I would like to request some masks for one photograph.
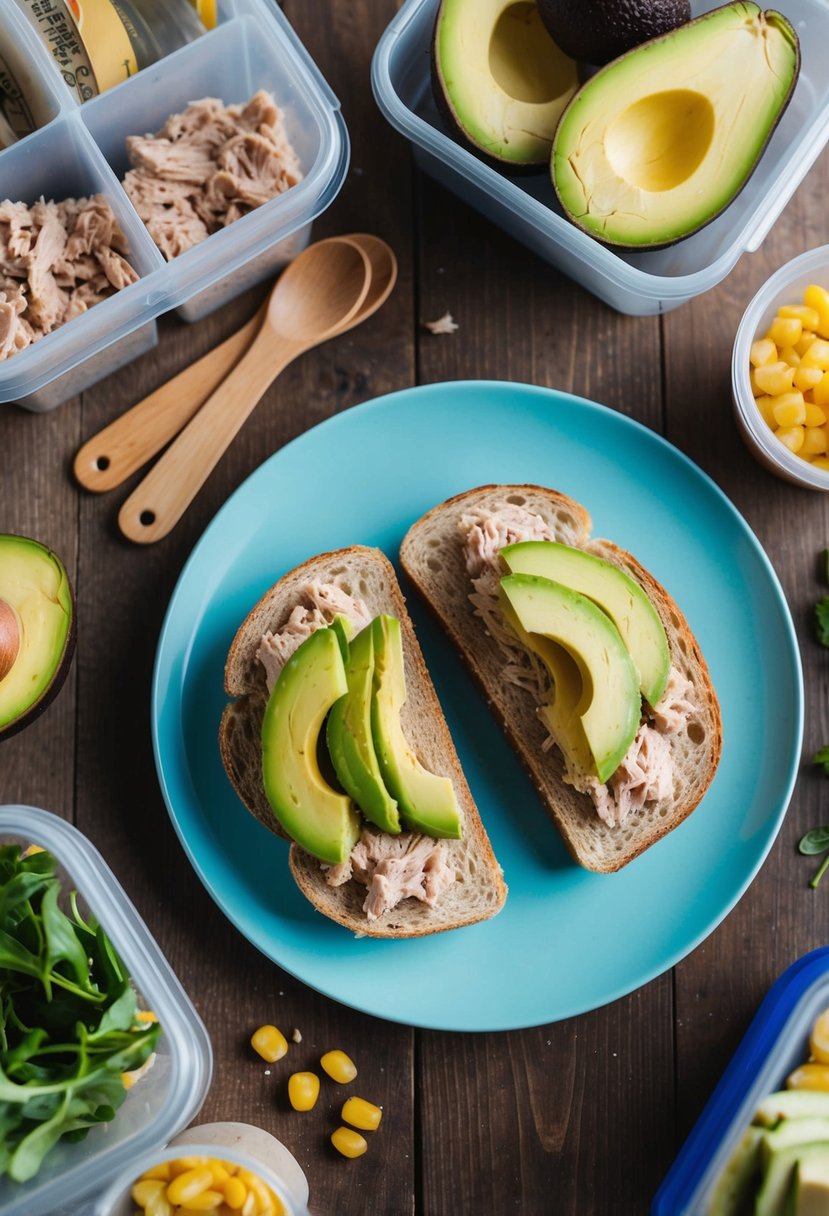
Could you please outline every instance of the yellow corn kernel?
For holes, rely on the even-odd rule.
[[[36,854],[44,852],[45,850],[42,846],[32,843],[23,850],[21,854],[21,858],[27,858]]]
[[[773,319],[769,327],[767,337],[773,341],[778,348],[782,347],[791,346],[798,342],[802,336],[803,326],[799,319],[778,316]]]
[[[352,1129],[341,1126],[331,1134],[331,1143],[338,1152],[345,1157],[353,1159],[362,1155],[367,1151],[368,1145],[364,1137]]]
[[[223,1195],[218,1191],[211,1189],[206,1189],[199,1194],[193,1196],[186,1201],[186,1207],[188,1212],[216,1212],[222,1205],[224,1201]]]
[[[829,470],[829,456],[826,457],[818,456],[811,462],[813,467],[817,467],[825,470]]]
[[[779,356],[780,360],[784,362],[788,365],[795,368],[800,364],[801,357],[794,347],[784,347],[780,349]]]
[[[272,1025],[267,1024],[258,1028],[251,1037],[251,1044],[254,1049],[266,1062],[273,1063],[284,1057],[288,1049],[288,1044],[286,1038],[279,1029]]]
[[[347,1083],[353,1080],[357,1074],[357,1068],[349,1057],[342,1050],[333,1050],[324,1054],[320,1060],[320,1064],[329,1077],[341,1084]]]
[[[165,1180],[143,1178],[135,1183],[131,1189],[131,1198],[140,1208],[146,1208],[149,1202],[158,1195],[164,1195],[166,1188]]]
[[[238,1178],[247,1188],[249,1195],[254,1196],[256,1203],[255,1212],[260,1213],[272,1205],[273,1197],[271,1190],[257,1175],[246,1169],[240,1168],[238,1172]]]
[[[171,1203],[185,1206],[209,1188],[212,1183],[212,1175],[208,1166],[201,1164],[182,1172],[168,1184],[166,1194],[167,1198]]]
[[[829,375],[824,373],[821,379],[810,391],[813,403],[824,409],[829,403]]]
[[[778,315],[782,317],[799,319],[804,329],[810,330],[814,331],[819,323],[820,317],[816,309],[803,305],[783,305],[778,308]]]
[[[824,1064],[829,1064],[829,1009],[822,1012],[814,1022],[809,1041],[810,1052],[815,1061]]]
[[[777,349],[774,342],[769,338],[765,338],[757,340],[751,344],[750,351],[750,363],[755,367],[763,366],[777,361]]]
[[[827,444],[827,434],[826,427],[821,425],[811,426],[807,425],[804,430],[804,440],[799,454],[805,456],[823,455],[829,451]]]
[[[218,1188],[224,1196],[224,1200],[227,1206],[234,1211],[241,1210],[247,1197],[248,1193],[247,1189],[242,1181],[238,1177],[232,1176],[225,1181],[219,1184]]]
[[[804,425],[806,416],[806,406],[802,393],[787,393],[777,398],[776,403],[772,410],[773,417],[777,426],[786,428]]]
[[[793,382],[793,387],[801,391],[807,391],[813,388],[819,383],[823,375],[822,369],[816,367],[802,366],[798,366],[794,373]]]
[[[341,1114],[343,1121],[359,1129],[373,1131],[379,1126],[382,1116],[381,1108],[357,1096],[352,1096],[344,1103]]]
[[[776,425],[772,411],[778,399],[769,395],[756,398],[756,404],[761,415],[768,426],[773,430]]]
[[[189,1155],[177,1158],[171,1161],[170,1165],[172,1176],[177,1176],[180,1174],[198,1167],[207,1165],[209,1161],[208,1157],[200,1155]]]
[[[812,284],[805,289],[803,296],[804,305],[813,309],[819,314],[819,320],[814,330],[823,337],[829,338],[829,292],[824,287]]]
[[[827,420],[827,416],[826,411],[817,405],[810,402],[806,402],[805,407],[805,415],[804,424],[810,428],[823,426]]]
[[[211,1172],[212,1178],[212,1185],[217,1188],[222,1183],[229,1179],[231,1175],[225,1166],[224,1163],[217,1159],[210,1158],[206,1163]]]
[[[829,1065],[817,1062],[808,1062],[795,1069],[786,1080],[786,1087],[790,1089],[829,1090]]]
[[[803,365],[808,366],[818,367],[824,370],[829,369],[829,342],[821,338],[815,338],[810,344],[802,357],[801,361]]]
[[[778,361],[755,369],[754,376],[755,382],[765,393],[777,396],[791,391],[795,369],[782,362]]]
[[[145,1171],[141,1176],[142,1180],[157,1179],[167,1181],[171,1178],[170,1163],[165,1161],[154,1166]]]
[[[804,428],[801,426],[792,426],[790,427],[781,427],[775,433],[778,439],[791,451],[795,454],[799,452],[803,444],[805,436]]]
[[[319,1077],[315,1073],[306,1071],[292,1074],[288,1081],[288,1094],[291,1105],[297,1111],[308,1111],[313,1108],[318,1098],[320,1087]]]

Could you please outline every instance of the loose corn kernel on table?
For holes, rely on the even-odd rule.
[[[215,1050],[215,1075],[200,1121],[243,1120],[270,1130],[294,1152],[309,1178],[313,1216],[343,1213],[377,1216],[521,1213],[525,1216],[641,1216],[772,981],[793,959],[828,940],[829,889],[809,890],[810,860],[797,855],[796,840],[827,817],[825,777],[806,766],[776,845],[747,893],[716,931],[672,971],[608,1006],[563,1022],[498,1035],[415,1031],[341,1006],[283,973],[243,939],[215,905],[185,858],[168,818],[155,774],[147,720],[152,662],[168,598],[191,549],[218,508],[265,456],[315,424],[369,398],[418,383],[483,377],[550,385],[603,402],[667,436],[706,471],[742,510],[778,570],[800,635],[807,696],[805,757],[829,741],[825,705],[829,657],[811,638],[811,605],[822,593],[816,557],[829,542],[829,499],[791,486],[767,472],[744,450],[731,415],[730,348],[743,309],[767,276],[801,250],[829,241],[829,154],[822,154],[758,253],[743,259],[720,287],[664,317],[632,318],[614,313],[415,170],[407,143],[389,128],[373,103],[369,81],[372,50],[399,5],[393,0],[284,0],[283,9],[341,101],[353,146],[346,187],[314,228],[314,236],[370,230],[390,241],[400,260],[400,280],[390,300],[371,322],[295,361],[271,389],[176,530],[146,550],[119,540],[113,497],[79,493],[68,471],[80,442],[240,326],[264,298],[259,288],[194,327],[165,318],[157,351],[51,413],[37,416],[12,407],[0,411],[0,529],[37,537],[65,557],[78,595],[78,647],[72,672],[60,696],[36,724],[1,745],[0,801],[38,804],[71,819],[100,849],[144,917],[206,1022]],[[367,1144],[360,1156],[343,1156],[330,1141],[352,1096],[383,1111],[377,1130],[349,1128]],[[254,1030],[270,1024],[285,1038],[286,1054],[268,1063],[249,1044]],[[320,1093],[307,1111],[291,1104],[289,1077],[310,1072],[320,1078]],[[324,1073],[320,1058],[334,1050],[350,1057],[358,1076],[342,1085]],[[449,311],[458,329],[438,335],[423,327]],[[566,932],[566,926],[538,925],[539,934]]]

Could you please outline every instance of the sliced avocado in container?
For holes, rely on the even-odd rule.
[[[605,66],[583,85],[566,108],[555,134],[551,166],[554,189],[567,216],[586,232],[608,245],[633,248],[656,248],[676,242],[708,224],[729,205],[749,180],[792,94],[800,69],[799,41],[793,27],[783,15],[749,2],[729,3],[636,48]]]
[[[718,1178],[708,1205],[706,1216],[739,1216],[747,1210],[747,1204],[755,1192],[760,1175],[763,1129],[753,1126],[749,1126]]]
[[[754,1118],[755,1123],[772,1128],[782,1120],[799,1120],[816,1117],[829,1117],[829,1092],[803,1089],[799,1090],[792,1089],[779,1091],[767,1096],[760,1104]]]
[[[829,1143],[825,1142],[797,1144],[782,1148],[770,1154],[765,1166],[762,1184],[758,1193],[754,1210],[754,1216],[787,1216],[787,1207],[790,1194],[795,1183],[796,1173],[799,1163],[810,1163],[816,1160],[823,1162],[829,1159]]]
[[[436,103],[452,134],[471,149],[504,166],[547,165],[555,126],[578,85],[577,65],[557,47],[542,23],[537,3],[511,0],[442,0],[436,21],[432,44],[432,84]]]
[[[824,1153],[812,1153],[807,1158],[799,1160],[797,1164],[786,1210],[786,1216],[825,1216],[829,1209],[829,1145]]]
[[[11,736],[38,716],[58,692],[68,672],[75,643],[75,620],[73,596],[66,570],[58,557],[40,542],[16,535],[0,534],[0,738]]]

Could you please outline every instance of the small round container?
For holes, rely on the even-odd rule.
[[[152,1151],[126,1168],[100,1198],[94,1209],[94,1216],[133,1216],[135,1206],[130,1197],[131,1188],[144,1171],[153,1166],[182,1157],[218,1157],[252,1171],[280,1198],[285,1216],[308,1216],[308,1184],[302,1169],[282,1143],[262,1129],[244,1123],[222,1122],[191,1127],[175,1138],[167,1147]]]
[[[829,244],[804,253],[786,264],[767,280],[754,297],[745,312],[738,328],[732,355],[732,393],[736,420],[747,447],[766,468],[782,478],[802,487],[829,492],[829,470],[816,468],[788,449],[775,436],[761,415],[753,396],[750,383],[750,349],[753,342],[765,334],[780,305],[800,302],[804,288],[814,282],[829,288]]]

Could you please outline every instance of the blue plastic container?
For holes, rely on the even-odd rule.
[[[784,1087],[787,1074],[809,1057],[808,1038],[816,1017],[829,1006],[829,946],[811,952],[790,966],[769,990],[740,1045],[652,1202],[651,1216],[702,1216],[707,1212],[712,1190],[764,1098]]]

